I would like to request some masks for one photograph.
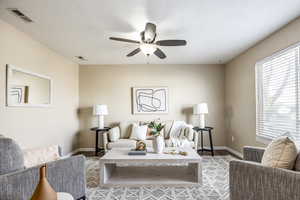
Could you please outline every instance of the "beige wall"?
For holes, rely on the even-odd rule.
[[[216,128],[213,137],[216,146],[224,146],[226,138],[224,128],[224,65],[118,65],[104,66],[106,65],[91,66],[81,65],[79,75],[80,89],[80,147],[94,147],[94,136],[88,129],[97,124],[96,118],[92,116],[92,110],[91,108],[93,104],[108,104],[109,115],[104,118],[107,125],[112,122],[138,120],[150,120],[159,117],[164,120],[176,119],[177,120],[185,120],[195,124],[196,119],[190,116],[192,109],[192,105],[201,102],[208,102],[209,112],[207,119],[208,124]],[[169,86],[169,114],[161,115],[133,115],[131,111],[131,88],[135,86]]]
[[[0,20],[0,102],[0,133],[15,139],[23,148],[30,148],[53,144],[58,144],[62,146],[64,153],[69,153],[76,145],[76,136],[79,126],[77,113],[78,103],[78,65],[64,58],[6,23]],[[51,77],[53,80],[53,105],[48,108],[27,108],[5,107],[5,98],[6,64],[11,64],[17,67]]]
[[[234,59],[226,65],[225,78],[226,85],[225,90],[226,120],[227,136],[227,145],[232,148],[241,152],[243,146],[248,145],[255,145],[264,146],[262,143],[256,142],[255,121],[255,63],[261,59],[273,54],[275,52],[300,41],[300,17],[294,21],[248,50],[241,55]],[[234,141],[232,141],[232,136],[234,137]]]

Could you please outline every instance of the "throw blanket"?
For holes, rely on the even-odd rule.
[[[167,146],[172,147],[181,147],[190,146],[190,144],[186,136],[185,135],[185,131],[183,130],[189,126],[183,121],[173,121],[172,128],[171,126],[170,133],[170,139],[166,141],[167,145]]]

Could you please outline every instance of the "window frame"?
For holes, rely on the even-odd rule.
[[[296,112],[297,120],[299,120],[300,122],[300,111],[298,107],[300,106],[300,59],[299,61],[300,53],[300,42],[298,42],[286,48],[280,50],[276,52],[271,55],[264,58],[255,63],[255,89],[256,111],[255,118],[256,116],[255,125],[256,137],[256,141],[265,144],[269,144],[272,140],[273,138],[267,136],[262,134],[259,134],[258,129],[258,122],[260,110],[263,110],[263,104],[259,103],[264,101],[261,99],[264,97],[262,88],[260,87],[263,87],[262,72],[262,68],[261,66],[265,63],[280,56],[286,52],[290,51],[289,50],[298,48],[298,54],[297,52],[295,56],[296,70],[295,68],[296,74],[295,73],[296,79],[296,84],[295,82],[297,92],[296,93],[296,98],[297,102],[296,107],[297,107]],[[263,126],[260,122],[260,127]],[[300,130],[299,129],[299,134],[300,134]],[[298,129],[298,125],[296,128]]]

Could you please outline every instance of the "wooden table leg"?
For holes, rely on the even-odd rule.
[[[213,146],[212,137],[211,130],[209,130],[209,137],[210,141],[211,153],[213,157],[214,155],[214,151]]]
[[[201,152],[205,151],[204,150],[203,139],[203,131],[202,130],[200,131],[201,135]]]
[[[95,148],[95,156],[99,155],[98,154],[98,133],[100,132],[96,131],[96,135]]]

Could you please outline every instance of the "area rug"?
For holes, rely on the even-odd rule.
[[[86,166],[87,184],[87,195],[89,200],[229,200],[229,161],[234,159],[233,157],[228,155],[229,156],[203,156],[203,182],[202,186],[176,187],[147,186],[143,187],[99,187],[99,157],[91,157],[87,158]]]

